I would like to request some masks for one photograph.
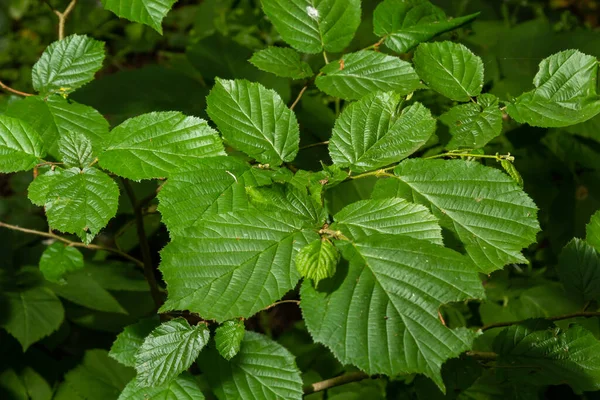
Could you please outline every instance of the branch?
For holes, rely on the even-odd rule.
[[[289,107],[292,111],[300,100],[302,96],[307,89],[308,88],[308,84],[302,88],[297,97],[290,107]]]
[[[78,247],[90,249],[90,250],[105,251],[118,255],[134,263],[138,266],[143,268],[144,264],[139,260],[133,257],[128,254],[117,249],[94,244],[87,244],[80,242],[75,242],[50,232],[45,232],[33,230],[1,222],[0,221],[0,226],[8,229],[53,239],[64,243],[72,247]]]
[[[265,311],[270,309],[281,304],[289,303],[293,303],[299,305],[300,305],[300,300],[280,300],[262,309],[261,311]]]
[[[310,144],[300,147],[299,150],[302,150],[314,147],[323,145],[327,145],[329,144],[329,140],[326,141],[315,143]]]
[[[486,361],[494,361],[498,358],[498,354],[497,354],[493,352],[485,352],[471,351],[467,351],[465,354],[470,357],[481,360]]]
[[[53,10],[56,15],[57,15],[59,20],[58,33],[58,39],[60,40],[64,39],[64,28],[66,20],[69,15],[72,11],[76,4],[77,0],[72,0],[67,7],[62,13],[56,10]]]
[[[311,384],[304,386],[303,389],[304,395],[305,395],[325,390],[338,386],[353,382],[355,382],[370,378],[368,374],[358,371],[360,372],[353,372]]]
[[[494,155],[476,154],[468,153],[454,152],[450,152],[444,153],[432,156],[426,157],[423,159],[433,159],[445,157],[464,157],[481,158],[485,158],[494,159],[497,161],[506,160],[510,161],[514,161],[515,158],[509,153],[506,155],[500,155],[497,153]]]
[[[1,81],[0,82],[0,87],[6,91],[14,94],[26,97],[29,96],[35,96],[32,94],[28,93],[19,91],[8,86]]]
[[[594,317],[600,317],[600,312],[590,312],[583,311],[579,312],[574,313],[545,318],[546,320],[553,321],[558,321],[572,318],[583,317],[587,318]],[[506,327],[519,324],[528,320],[526,319],[524,320],[504,322],[495,323],[483,326],[480,330],[485,331],[490,329],[502,327]]]

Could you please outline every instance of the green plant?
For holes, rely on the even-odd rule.
[[[586,240],[574,239],[559,254],[556,280],[544,276],[521,251],[533,245],[540,230],[537,206],[526,192],[512,152],[489,152],[489,142],[502,137],[504,124],[551,128],[578,126],[600,114],[597,57],[566,49],[542,59],[533,80],[534,89],[503,99],[485,91],[485,62],[464,44],[435,38],[473,22],[478,14],[452,18],[426,0],[385,0],[374,7],[372,22],[377,42],[355,52],[353,39],[362,22],[360,0],[262,0],[262,9],[276,32],[248,59],[260,72],[245,72],[246,58],[232,77],[227,70],[201,73],[204,85],[214,82],[205,100],[208,120],[176,111],[153,111],[125,119],[112,128],[100,112],[71,98],[101,70],[105,54],[104,43],[85,35],[65,35],[65,22],[77,3],[73,0],[59,16],[59,40],[48,46],[32,69],[33,95],[8,88],[24,98],[11,102],[0,116],[0,172],[34,171],[26,192],[32,203],[43,208],[50,230],[25,228],[16,223],[0,222],[1,228],[46,238],[38,269],[27,262],[0,270],[6,314],[0,325],[20,343],[24,351],[60,328],[70,303],[108,315],[69,311],[77,323],[121,324],[119,318],[131,317],[108,351],[89,349],[55,392],[55,398],[145,398],[293,399],[328,389],[328,398],[349,398],[350,392],[335,393],[334,386],[376,378],[358,389],[365,394],[406,390],[421,396],[479,396],[482,386],[494,387],[500,398],[510,398],[521,384],[525,398],[535,398],[546,386],[565,383],[577,393],[600,390],[600,343],[584,318],[598,319],[600,258],[600,212],[588,223]],[[161,22],[174,0],[103,0],[104,7],[131,21],[143,23],[162,33]],[[259,320],[251,330],[253,315],[287,303],[299,304],[302,315],[298,336],[274,338]],[[336,118],[329,139],[304,136],[295,111],[300,103],[304,113]],[[324,345],[333,378],[299,367],[302,355],[322,351]],[[264,72],[301,82],[289,107]],[[160,251],[159,278],[148,233],[161,223],[168,229],[169,243]],[[15,393],[40,376],[10,369],[0,377]],[[563,303],[548,313],[527,310],[526,296]],[[522,271],[518,264],[528,264],[526,279],[540,284],[532,288],[509,281],[507,267]],[[149,291],[153,304],[119,301],[111,292],[147,297]],[[116,232],[109,224],[128,206],[133,217]],[[370,184],[373,192],[358,201],[347,197],[348,187],[363,188]],[[223,57],[239,57],[235,49],[249,32],[236,26],[240,35]],[[307,153],[326,145],[329,154],[312,161]],[[503,313],[501,320],[485,323],[492,313]],[[298,344],[307,330],[306,353]],[[120,240],[129,231],[134,243]],[[110,240],[100,233],[108,226]]]

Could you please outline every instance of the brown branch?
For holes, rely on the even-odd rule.
[[[594,317],[600,317],[600,312],[588,312],[582,311],[568,314],[543,318],[550,321],[558,321],[572,318],[583,317],[587,318]],[[524,320],[504,322],[495,323],[483,326],[480,330],[485,331],[490,329],[502,327],[506,327],[519,324],[528,320],[526,319]]]
[[[290,107],[289,106],[290,110],[293,110],[300,100],[304,93],[307,89],[308,88],[308,84],[302,88],[297,97]]]
[[[22,96],[26,97],[29,96],[35,96],[32,94],[28,93],[19,91],[8,86],[1,81],[0,82],[0,87],[4,90],[11,93]]]
[[[359,381],[370,378],[368,374],[358,371],[360,372],[353,372],[311,384],[304,386],[303,389],[304,395],[313,393],[329,389],[333,387],[340,386],[345,384]]]
[[[143,268],[144,264],[139,260],[133,257],[128,254],[117,249],[94,244],[87,244],[80,242],[75,242],[50,232],[46,232],[29,229],[1,222],[0,221],[0,226],[8,229],[22,232],[52,239],[62,242],[72,247],[77,247],[100,251],[106,251],[120,256],[134,263],[138,266]]]
[[[64,12],[60,12],[56,10],[53,10],[54,12],[57,16],[59,20],[58,31],[58,39],[60,40],[64,39],[64,29],[65,23],[67,18],[74,8],[76,4],[77,0],[72,0],[67,7]]]
[[[265,311],[270,309],[281,304],[289,303],[293,303],[299,305],[300,305],[300,301],[298,300],[280,300],[282,301],[278,301],[262,309],[261,311]]]
[[[314,143],[300,147],[299,150],[302,150],[314,147],[323,145],[327,145],[329,144],[329,140],[321,142],[315,143]]]

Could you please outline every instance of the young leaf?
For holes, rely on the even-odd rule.
[[[205,216],[201,222],[177,235],[162,251],[160,269],[167,284],[169,296],[161,310],[187,310],[198,313],[204,318],[213,319],[219,322],[238,317],[249,317],[279,299],[296,285],[300,277],[294,262],[295,255],[305,244],[318,237],[313,231],[310,216],[302,219],[295,215],[249,209],[251,210]]]
[[[62,161],[68,166],[75,166],[83,169],[85,167],[92,163],[93,159],[92,143],[86,136],[71,132],[67,132],[59,138],[58,149]]]
[[[135,324],[127,326],[121,333],[119,333],[109,352],[109,356],[126,366],[135,367],[135,356],[142,345],[145,339],[159,324],[158,318],[146,318]]]
[[[467,253],[482,271],[488,273],[500,268],[509,263],[527,263],[520,250],[535,241],[539,226],[536,216],[537,208],[533,202],[511,178],[499,170],[483,166],[478,163],[459,160],[415,160],[404,161],[394,171],[396,177],[379,182],[372,196],[379,198],[386,197],[401,197],[427,206],[440,221],[441,226],[453,230],[464,244]]]
[[[56,168],[57,169],[51,169],[43,174],[39,175],[36,179],[31,182],[28,188],[28,197],[33,204],[40,206],[44,206],[48,198],[48,194],[56,182],[59,181],[62,174],[64,170]]]
[[[397,108],[402,100],[400,96],[392,92],[382,93],[377,92],[366,96],[357,102],[350,104],[336,121],[329,144],[329,149],[332,160],[338,166],[343,168],[348,167],[353,172],[362,172],[376,169],[399,161],[407,157],[425,144],[435,130],[435,120],[428,109],[419,103],[413,104],[399,112]]]
[[[398,58],[373,51],[360,51],[353,53],[347,54],[337,62],[331,62],[321,69],[323,76],[317,77],[316,84],[320,90],[332,96],[348,100],[356,100],[372,92],[379,91],[393,91],[400,95],[406,95],[422,87],[419,77],[414,70],[411,64]]]
[[[34,129],[26,122],[10,117],[4,115],[0,115],[0,172],[7,173],[28,170],[34,167],[45,154],[44,144],[42,139]]]
[[[296,256],[296,267],[302,277],[313,280],[316,286],[323,279],[332,277],[335,273],[340,256],[336,247],[327,238],[321,238],[311,242],[301,249]]]
[[[153,330],[144,341],[135,357],[136,361],[135,367],[138,373],[137,382],[138,386],[161,386],[176,378],[182,372],[190,367],[210,338],[210,331],[204,323],[192,327],[184,318],[177,318],[162,324]]]
[[[205,397],[200,388],[197,381],[194,376],[185,372],[173,380],[157,387],[139,387],[137,383],[136,379],[131,380],[127,385],[117,400],[148,400],[153,399],[176,400],[182,399],[189,400],[204,400]]]
[[[343,364],[353,364],[369,374],[384,374],[392,376],[400,374],[421,373],[431,378],[439,387],[443,388],[440,371],[445,360],[455,357],[469,348],[475,333],[466,329],[451,330],[441,323],[438,316],[438,310],[441,304],[471,298],[481,298],[484,294],[475,266],[465,257],[454,251],[432,243],[407,236],[373,235],[344,245],[341,252],[348,263],[339,264],[337,274],[326,284],[321,284],[317,290],[309,281],[304,281],[301,291],[301,306],[307,327],[315,341],[325,344]]]
[[[378,36],[383,38],[385,46],[398,53],[406,53],[420,43],[427,41],[442,33],[455,29],[475,19],[478,13],[456,18],[447,18],[443,10],[426,0],[385,0],[375,8],[373,16],[374,33]]]
[[[311,77],[314,74],[309,64],[301,60],[299,53],[290,48],[270,47],[255,52],[249,61],[256,67],[264,71],[269,72],[281,77],[286,77],[294,79],[299,79]]]
[[[440,121],[449,127],[450,133],[452,137],[446,148],[451,150],[462,148],[468,148],[472,149],[484,147],[489,141],[501,134],[502,130],[502,111],[500,111],[497,98],[490,94],[483,94],[477,97],[477,104],[471,103],[456,105],[439,117]]]
[[[220,400],[253,399],[259,396],[261,400],[300,400],[302,396],[302,381],[299,370],[295,363],[293,355],[278,343],[261,334],[249,331],[245,334],[239,354],[230,361],[223,359],[216,350],[210,349],[198,359],[198,364],[206,376],[212,389]]]
[[[360,0],[262,0],[263,9],[281,36],[283,40],[299,51],[305,53],[318,53],[323,51],[334,52],[341,52],[351,41],[360,23],[361,17],[361,7]]]
[[[540,63],[539,70],[534,79],[535,89],[520,96],[508,105],[507,110],[508,114],[518,122],[541,127],[563,127],[583,122],[589,120],[600,112],[600,97],[596,92],[596,85],[598,73],[598,61],[595,57],[584,54],[576,50],[566,50],[546,58]]]
[[[586,301],[600,299],[600,254],[590,245],[580,239],[574,238],[565,246],[559,256],[557,272],[566,290],[581,298]]]
[[[101,68],[105,56],[104,43],[82,35],[72,35],[52,43],[44,52],[32,69],[32,80],[34,89],[44,96],[54,93],[69,94],[94,79],[94,74]]]
[[[446,42],[426,43],[421,43],[415,52],[414,59],[415,68],[418,74],[430,88],[453,100],[460,101],[469,101],[473,97],[479,95],[483,86],[484,67],[481,58],[472,53],[467,47],[461,44],[445,41]]]
[[[600,209],[591,217],[590,221],[586,226],[586,242],[593,246],[600,253]]]
[[[352,240],[363,238],[377,233],[395,235],[404,235],[429,241],[436,244],[443,245],[441,230],[437,219],[431,214],[427,208],[421,205],[411,203],[401,198],[391,198],[387,199],[375,199],[359,201],[352,203],[336,213],[334,217],[335,222],[330,228],[334,230],[340,229],[344,235]]]
[[[121,18],[124,18],[134,22],[138,22],[149,26],[162,35],[162,29],[161,22],[173,5],[178,0],[102,0],[105,9],[111,11]]]
[[[230,320],[225,322],[215,330],[215,338],[216,348],[220,355],[227,360],[230,360],[237,355],[240,349],[242,341],[245,335],[245,327],[243,321],[239,320]]]
[[[495,352],[499,355],[497,365],[502,368],[503,375],[511,381],[543,386],[567,383],[577,392],[588,391],[595,391],[600,389],[600,343],[591,332],[578,325],[574,325],[563,331],[555,327],[550,322],[542,320],[531,320],[518,325],[511,326],[500,333],[494,341],[493,346]]]
[[[135,180],[148,179],[166,177],[184,163],[194,161],[201,158],[221,155],[225,154],[221,140],[216,131],[210,127],[207,122],[199,118],[185,116],[178,112],[153,112],[127,120],[112,130],[107,140],[104,152],[100,154],[99,161],[101,166],[120,176]]]
[[[501,161],[501,165],[503,168],[514,180],[520,187],[523,187],[524,183],[522,177],[514,165],[513,162],[506,159],[502,159]]]
[[[52,282],[64,282],[63,276],[67,273],[75,271],[84,267],[84,263],[83,256],[77,248],[69,246],[60,242],[55,242],[45,249],[41,257],[39,265],[40,270],[46,279]]]
[[[295,114],[284,104],[280,97],[274,90],[268,89],[258,83],[252,83],[245,80],[217,80],[207,99],[207,112],[212,120],[216,123],[226,141],[233,146],[261,162],[275,165],[279,165],[283,162],[293,161],[299,149],[299,129]]]

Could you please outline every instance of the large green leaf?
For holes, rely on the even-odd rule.
[[[71,132],[66,132],[59,140],[58,145],[58,149],[61,159],[66,166],[75,166],[80,168],[84,168],[92,163],[94,159],[93,156],[92,143],[86,136]]]
[[[318,53],[322,51],[341,52],[351,41],[361,21],[361,7],[360,0],[262,0],[263,9],[281,36],[283,40],[299,51],[306,53]]]
[[[583,122],[600,113],[600,97],[596,92],[596,85],[598,73],[598,61],[595,57],[584,54],[576,50],[566,50],[546,58],[540,63],[539,70],[533,81],[535,89],[520,96],[512,102],[508,104],[507,111],[512,118],[519,122],[541,127],[563,127]]]
[[[207,122],[199,118],[185,116],[178,112],[153,112],[127,120],[112,130],[107,140],[104,152],[99,157],[100,165],[120,176],[135,180],[158,178],[167,176],[183,164],[200,158],[223,155],[224,151],[223,146],[217,132],[209,126]]]
[[[590,221],[586,226],[586,241],[598,251],[600,252],[600,209],[591,217]]]
[[[302,399],[302,381],[299,370],[292,354],[278,343],[261,334],[248,331],[241,344],[240,352],[230,361],[223,359],[216,350],[210,349],[198,359],[198,363],[207,378],[212,389],[219,400],[233,400],[244,399],[279,400]]]
[[[287,77],[297,79],[307,78],[312,76],[313,72],[310,65],[300,59],[300,54],[294,50],[289,48],[273,47],[268,48],[257,51],[253,54],[249,61],[258,68],[264,71],[269,72],[281,77]]]
[[[373,16],[374,33],[383,39],[386,46],[398,53],[405,53],[421,43],[427,41],[440,34],[457,28],[475,19],[478,14],[472,14],[467,16],[455,18],[447,18],[443,11],[426,0],[385,0],[376,7]]]
[[[300,277],[294,263],[295,254],[309,241],[318,237],[310,228],[314,224],[309,216],[301,219],[296,215],[253,210],[249,210],[205,216],[201,222],[179,233],[162,251],[160,269],[167,284],[169,296],[161,311],[177,309],[199,313],[203,318],[214,319],[220,322],[237,317],[248,317],[276,301],[295,286]]]
[[[537,209],[534,203],[514,181],[500,170],[483,166],[479,163],[459,160],[428,160],[416,159],[404,161],[394,171],[396,177],[378,182],[374,192],[374,197],[402,197],[408,200],[426,205],[439,220],[441,225],[455,232],[463,243],[468,254],[481,270],[488,273],[500,268],[509,263],[527,263],[520,250],[535,241],[539,226],[536,217]]]
[[[105,55],[103,42],[95,40],[83,35],[72,35],[52,43],[44,52],[32,69],[32,80],[34,89],[44,96],[54,93],[68,94],[89,82],[93,80],[95,73],[101,68]]]
[[[132,21],[148,25],[161,34],[162,30],[161,22],[173,5],[178,0],[102,0],[105,9],[112,11],[118,16]]]
[[[135,379],[129,382],[117,400],[204,400],[205,398],[201,390],[195,377],[188,373],[183,373],[171,381],[157,387],[140,387]]]
[[[376,169],[399,161],[409,156],[426,143],[435,130],[436,123],[429,110],[420,103],[416,103],[398,112],[398,107],[402,99],[400,95],[390,92],[369,94],[357,102],[350,104],[336,121],[329,144],[330,155],[334,163],[340,167],[348,167],[353,172],[362,172]]]
[[[320,238],[313,241],[308,244],[299,251],[296,257],[296,267],[303,278],[312,279],[316,286],[323,279],[331,277],[335,274],[336,269],[340,256],[339,252],[335,246],[326,238]]]
[[[145,338],[158,326],[159,322],[158,318],[148,318],[142,320],[135,324],[127,326],[122,332],[118,334],[116,339],[110,349],[109,356],[126,366],[135,367],[135,356],[144,342]]]
[[[445,360],[455,357],[469,348],[476,333],[466,329],[451,330],[441,323],[438,314],[439,307],[444,303],[472,298],[481,298],[484,294],[475,266],[464,256],[447,248],[407,236],[373,235],[356,240],[352,243],[345,242],[341,252],[348,262],[339,264],[337,274],[330,280],[322,282],[317,290],[309,281],[304,281],[301,292],[301,306],[307,327],[315,341],[325,344],[343,364],[353,364],[369,374],[395,375],[405,373],[423,373],[435,381],[438,386],[443,387],[440,371]]]
[[[480,94],[483,84],[484,67],[481,58],[472,53],[467,47],[461,44],[446,41],[433,43],[422,43],[415,52],[414,59],[415,68],[418,74],[430,88],[453,100],[460,101],[469,101],[472,97]]]
[[[565,246],[560,254],[557,271],[565,289],[577,296],[587,301],[600,299],[600,254],[595,248],[580,239],[574,238]]]
[[[414,70],[411,64],[398,58],[373,51],[361,51],[345,55],[339,62],[331,62],[320,70],[325,75],[317,77],[316,84],[322,91],[332,96],[348,100],[356,100],[374,91],[394,91],[401,95],[409,94],[422,86],[419,77]]]
[[[7,173],[28,170],[34,167],[45,154],[44,144],[39,134],[26,122],[10,117],[4,115],[0,115],[0,172]]]
[[[55,242],[45,249],[41,257],[39,265],[40,270],[46,279],[53,282],[65,282],[63,277],[66,273],[75,271],[84,267],[84,263],[83,256],[77,248],[69,246],[61,242]]]
[[[161,386],[176,378],[180,373],[190,367],[210,338],[210,333],[205,323],[192,326],[183,318],[178,318],[162,324],[156,328],[147,336],[136,355],[137,385],[142,386]]]
[[[557,328],[550,322],[542,320],[532,320],[521,324],[512,326],[501,332],[496,338],[493,345],[494,350],[499,356],[496,364],[502,368],[503,375],[510,381],[542,386],[547,385],[569,384],[576,392],[600,390],[600,343],[593,334],[580,326],[575,325],[564,331]]]
[[[229,360],[238,354],[243,339],[245,335],[245,328],[243,320],[230,320],[225,322],[215,330],[215,340],[216,348],[220,355],[227,360]]]
[[[245,80],[217,80],[207,99],[207,112],[212,120],[216,123],[226,141],[234,147],[263,163],[279,165],[283,162],[293,161],[298,151],[299,145],[299,129],[295,114],[284,104],[280,97],[274,90],[268,89],[258,83],[252,83]]]
[[[502,112],[499,108],[497,98],[490,94],[483,94],[477,97],[477,103],[471,103],[456,105],[439,117],[440,121],[449,127],[452,138],[446,147],[449,149],[469,148],[471,149],[484,147],[491,140],[501,134],[502,130]]]

